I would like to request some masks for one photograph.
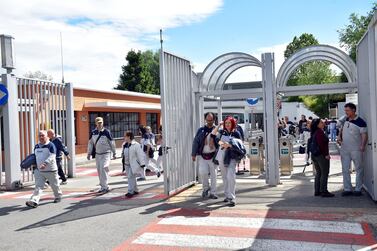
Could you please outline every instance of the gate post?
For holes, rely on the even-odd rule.
[[[1,136],[4,138],[4,152],[5,174],[5,184],[7,190],[13,190],[19,188],[21,184],[20,177],[21,179],[20,158],[20,140],[19,131],[18,92],[17,81],[15,77],[10,74],[2,74],[2,80],[8,91],[8,102],[2,107],[3,115],[4,135]]]
[[[275,186],[279,184],[279,163],[278,140],[277,124],[276,101],[276,86],[274,76],[274,53],[263,53],[262,56],[262,68],[264,99],[263,98],[264,106],[264,138],[266,153],[266,182],[268,185]]]
[[[66,122],[67,132],[66,130],[67,136],[67,144],[70,154],[71,158],[68,162],[68,175],[71,179],[72,178],[76,176],[75,150],[75,128],[74,113],[73,92],[73,84],[71,83],[67,83],[66,86],[66,112],[67,112],[66,116],[67,120]]]

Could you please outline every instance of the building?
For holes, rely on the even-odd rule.
[[[76,154],[86,153],[87,149],[88,139],[90,131],[95,128],[94,119],[99,116],[104,118],[104,124],[111,132],[116,142],[117,147],[120,147],[123,141],[123,136],[125,131],[132,130],[137,136],[139,125],[148,125],[152,127],[153,132],[157,132],[160,125],[160,114],[161,108],[159,95],[154,95],[125,91],[111,90],[113,91],[96,90],[88,88],[75,87],[73,92],[74,100],[75,133],[76,143]]]

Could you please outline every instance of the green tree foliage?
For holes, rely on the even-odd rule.
[[[128,52],[126,58],[127,64],[122,66],[122,73],[119,78],[119,82],[115,89],[120,90],[125,90],[145,93],[152,94],[160,94],[159,71],[159,53],[148,50],[143,52],[140,51],[136,52],[132,50]]]
[[[329,62],[317,61],[312,62],[308,62],[298,67],[292,74],[287,84],[291,86],[303,85],[332,83],[339,82],[339,78],[333,70],[331,70]],[[293,102],[302,102],[311,110],[319,116],[323,117],[327,117],[329,112],[328,107],[329,103],[344,99],[344,95],[328,95],[304,96],[292,97],[288,98],[288,101]],[[294,37],[293,41],[288,46],[284,53],[286,59],[299,50],[308,46],[317,45],[319,44],[318,40],[311,34],[305,33],[298,37]]]
[[[342,29],[338,30],[340,42],[340,45],[345,48],[348,52],[351,58],[356,62],[356,52],[357,44],[362,37],[366,31],[375,11],[377,8],[377,3],[375,2],[371,11],[366,14],[365,16],[356,14],[357,13],[352,13],[349,18],[349,24]]]

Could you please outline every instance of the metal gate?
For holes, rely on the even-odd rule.
[[[38,142],[38,131],[43,130],[54,129],[56,134],[62,136],[63,142],[67,143],[67,124],[66,126],[67,116],[66,85],[64,84],[48,82],[47,81],[23,78],[17,78],[18,92],[18,105],[20,136],[20,157],[22,161],[29,154],[33,153],[34,147]],[[23,184],[33,181],[33,176],[31,170],[23,170],[21,177],[21,181]],[[67,163],[64,158],[63,165],[66,174],[67,172]]]
[[[192,90],[194,81],[197,83],[196,74],[193,74],[191,64],[188,60],[182,58],[166,52],[161,49],[160,62],[161,95],[162,113],[162,124],[164,141],[163,145],[171,148],[168,153],[163,155],[164,179],[165,193],[169,195],[173,194],[195,183],[196,177],[196,172],[194,163],[191,158],[192,141],[194,137],[194,132],[193,125],[195,122],[193,119],[193,107],[194,107]]]

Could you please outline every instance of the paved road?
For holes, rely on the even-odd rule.
[[[70,179],[68,185],[62,187],[66,198],[59,204],[51,204],[51,193],[47,192],[40,206],[36,209],[29,209],[24,206],[25,199],[30,196],[31,190],[8,193],[0,193],[0,250],[197,250],[220,249],[237,250],[242,249],[259,250],[354,250],[374,245],[376,241],[377,214],[376,205],[368,196],[344,198],[340,196],[342,181],[340,173],[340,161],[334,149],[329,186],[329,190],[336,193],[336,198],[322,198],[313,196],[313,183],[312,168],[308,167],[303,174],[304,155],[295,155],[293,176],[289,177],[282,177],[282,184],[276,187],[266,186],[264,180],[244,174],[237,177],[237,206],[232,208],[223,203],[221,197],[217,200],[203,200],[200,196],[200,185],[195,186],[174,197],[167,198],[163,194],[163,179],[152,175],[146,182],[140,183],[142,190],[139,196],[131,199],[124,199],[127,186],[125,177],[120,174],[120,160],[113,162],[111,169],[112,176],[110,182],[112,191],[106,195],[98,196],[92,192],[98,183],[93,165],[89,163],[79,167],[79,178]],[[221,180],[219,176],[219,191],[221,191]]]

